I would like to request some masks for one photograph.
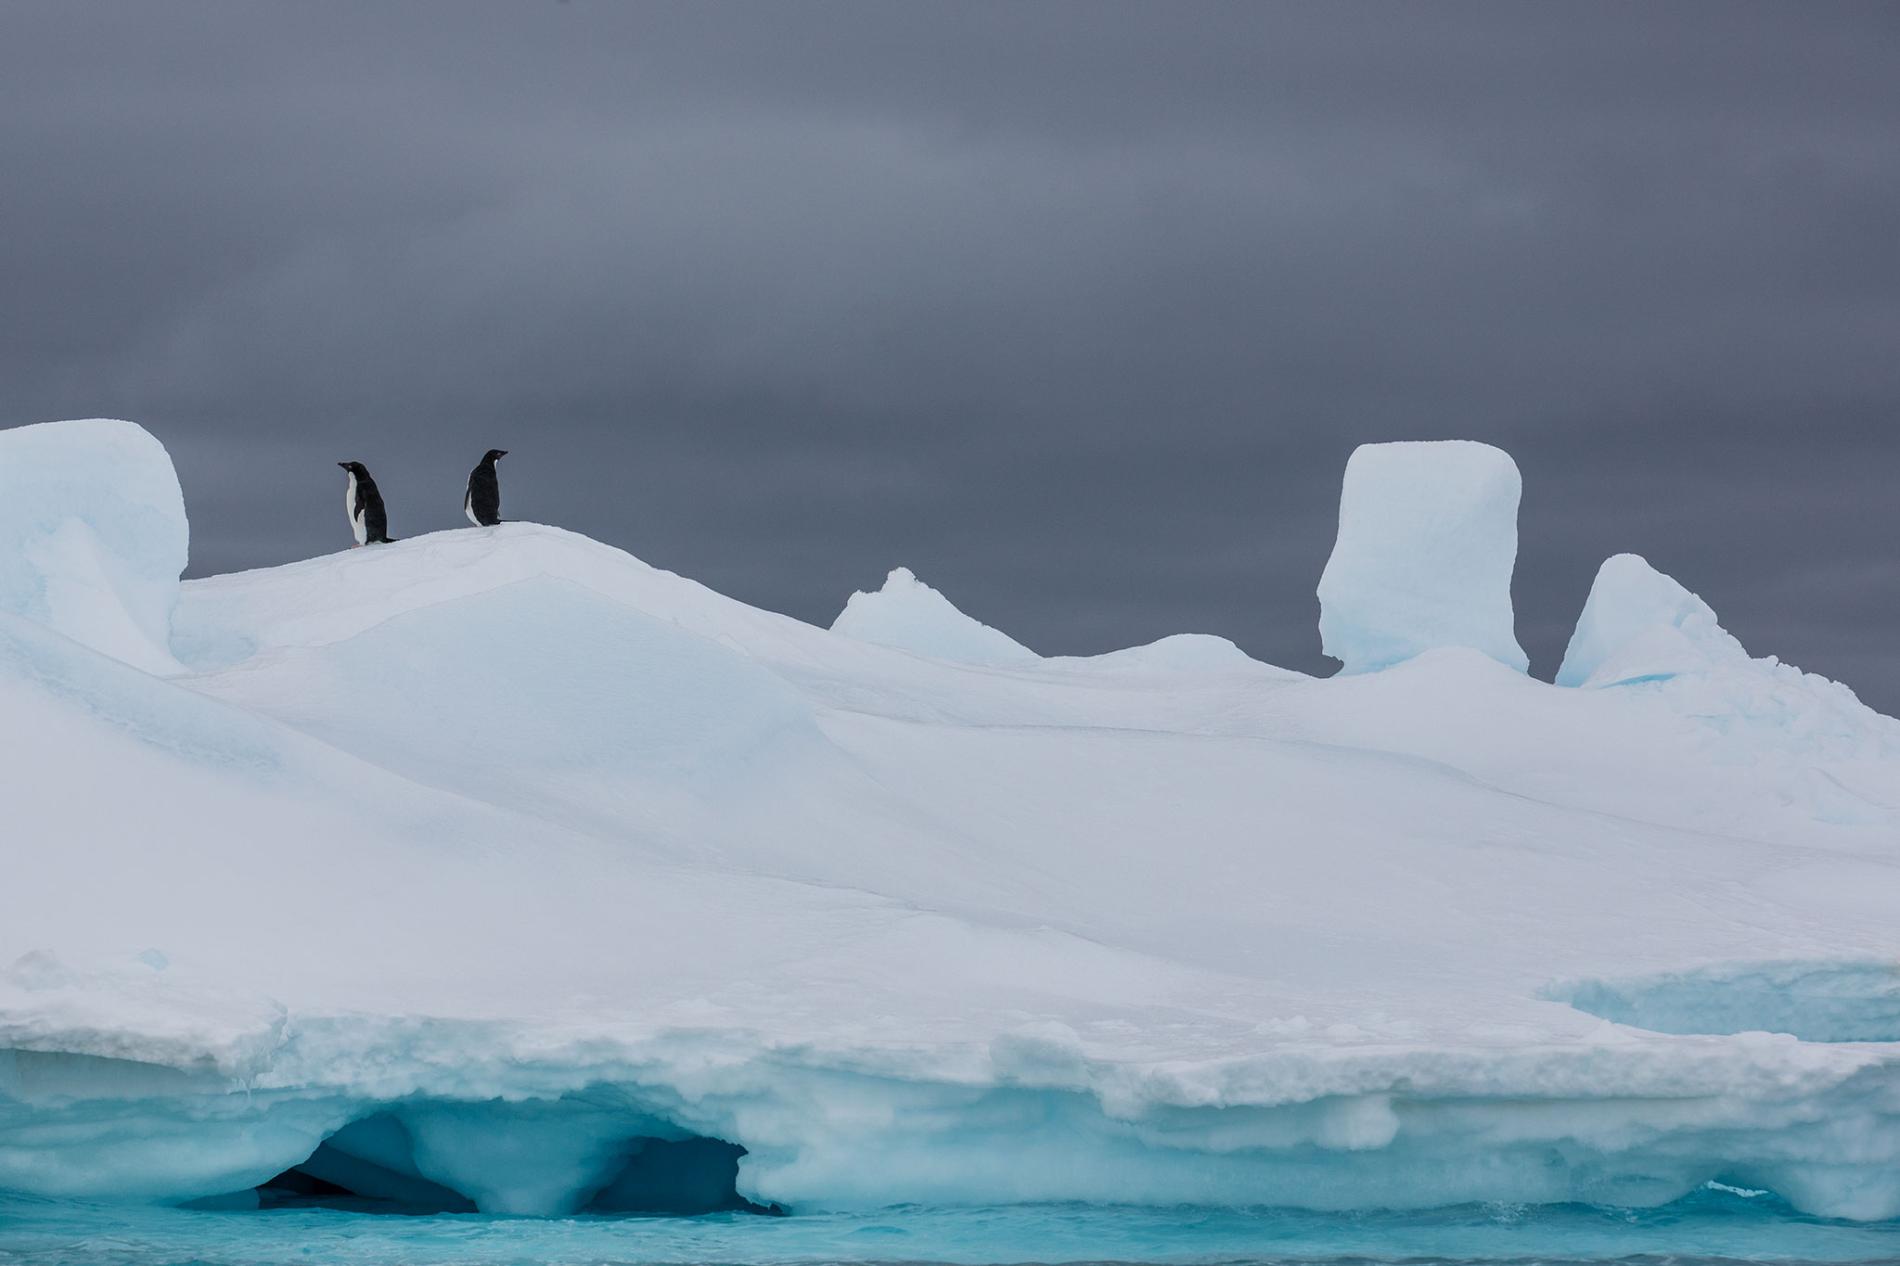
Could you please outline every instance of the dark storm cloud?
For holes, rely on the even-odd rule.
[[[504,475],[509,513],[568,524],[749,600],[821,621],[899,562],[1041,651],[1093,651],[1192,628],[1222,633],[1275,663],[1320,669],[1313,587],[1330,545],[1339,471],[1356,442],[1460,435],[1502,444],[1524,468],[1519,632],[1548,675],[1601,557],[1635,549],[1706,596],[1747,646],[1844,678],[1890,712],[1900,704],[1892,631],[1900,620],[1900,248],[1900,19],[1889,5],[624,5],[564,4],[271,5],[11,3],[0,10],[0,365],[5,422],[105,412],[143,420],[173,448],[193,513],[195,572],[282,561],[339,545],[333,460],[356,456],[378,473],[398,535],[454,524],[465,470],[491,443],[513,450]]]

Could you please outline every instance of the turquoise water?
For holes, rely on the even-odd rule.
[[[1778,1261],[1900,1263],[1900,1223],[1865,1225],[1805,1218],[1770,1198],[1709,1190],[1661,1209],[1637,1210],[1577,1205],[1546,1207],[1471,1205],[1426,1212],[1339,1215],[1280,1210],[1154,1209],[1073,1205],[1036,1205],[962,1209],[899,1207],[868,1213],[766,1217],[736,1213],[690,1218],[513,1219],[467,1215],[407,1217],[318,1208],[207,1212],[0,1197],[0,1262],[10,1266],[260,1266],[282,1263],[321,1263],[339,1266],[610,1266],[617,1263],[894,1263],[1137,1262],[1158,1264],[1272,1262],[1549,1263]]]

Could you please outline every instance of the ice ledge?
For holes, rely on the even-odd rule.
[[[951,1204],[1068,1200],[1141,1204],[1276,1205],[1321,1209],[1421,1208],[1475,1201],[1665,1204],[1714,1179],[1777,1191],[1807,1213],[1868,1220],[1900,1216],[1900,1144],[1888,1108],[1900,1086],[1900,1045],[1825,1045],[1784,1036],[1668,1037],[1605,1024],[1558,1045],[1475,1039],[1459,1047],[1359,1044],[1293,1034],[1248,1058],[1146,1065],[1099,1057],[1073,1031],[1045,1025],[968,1050],[816,1052],[737,1033],[656,1033],[640,1038],[524,1031],[495,1023],[307,1017],[250,1077],[220,1082],[128,1061],[45,1053],[0,1055],[0,1187],[50,1195],[179,1200],[239,1193],[305,1163],[342,1133],[338,1151],[435,1184],[490,1212],[561,1214],[581,1208],[626,1165],[638,1140],[708,1138],[743,1149],[734,1194],[795,1209],[857,1209],[904,1202]],[[378,1151],[376,1118],[394,1118],[410,1143],[395,1157]]]
[[[1735,1035],[1752,1032],[1785,1034],[1814,1043],[1900,1043],[1900,962],[1816,962],[1794,961],[1718,965],[1687,971],[1614,980],[1590,979],[1552,988],[1546,996],[1617,1023],[1668,1034]]]

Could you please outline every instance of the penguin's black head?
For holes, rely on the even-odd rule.
[[[365,477],[369,473],[362,463],[353,461],[337,462],[338,466],[359,477]]]
[[[491,463],[507,455],[507,450],[489,449],[482,460],[486,463]]]

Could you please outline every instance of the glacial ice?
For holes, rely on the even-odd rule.
[[[1812,962],[1731,964],[1620,981],[1588,980],[1554,988],[1547,994],[1590,1013],[1628,1025],[1664,1033],[1729,1035],[1749,1032],[1784,1033],[1812,1042],[1900,1042],[1900,962]]]
[[[172,610],[188,551],[188,530],[182,495],[168,455],[156,439],[133,423],[95,418],[0,429],[0,612],[27,617],[95,650],[159,675],[178,670],[168,651]]]
[[[1598,572],[1555,679],[1559,686],[1599,686],[1664,679],[1686,672],[1747,661],[1747,652],[1719,623],[1713,610],[1700,598],[1635,554],[1618,554],[1604,561]]]
[[[1510,585],[1515,563],[1521,478],[1513,460],[1499,449],[1471,441],[1373,443],[1358,447],[1348,461],[1341,495],[1338,537],[1319,584],[1323,649],[1352,674],[1384,668],[1436,647],[1471,647],[1522,673],[1529,660],[1515,639]]]
[[[1010,655],[940,596],[893,646],[754,609],[579,535],[529,523],[448,532],[180,586],[176,555],[116,545],[114,585],[173,632],[145,664],[123,655],[112,611],[12,599],[0,616],[0,1190],[42,1196],[254,1206],[302,1182],[409,1205],[530,1214],[780,1204],[791,1211],[1072,1200],[1372,1209],[1482,1201],[1668,1203],[1713,1181],[1774,1192],[1805,1212],[1868,1220],[1900,1216],[1900,1062],[1890,970],[1900,910],[1900,738],[1844,688],[1764,659],[1587,691],[1532,681],[1502,654],[1509,600],[1458,636],[1357,586],[1395,566],[1359,505],[1328,610],[1405,633],[1411,648],[1387,669],[1319,680],[1256,663],[1216,638],[1188,638],[1086,659]],[[176,493],[175,475],[96,456],[84,427],[52,463],[97,461],[100,485],[39,514],[114,541],[116,516]],[[1488,455],[1453,464],[1495,496],[1462,498],[1484,568],[1441,557],[1440,575],[1503,594],[1506,469]],[[1652,624],[1642,582],[1592,598],[1604,645]],[[0,501],[0,539],[32,533]]]

